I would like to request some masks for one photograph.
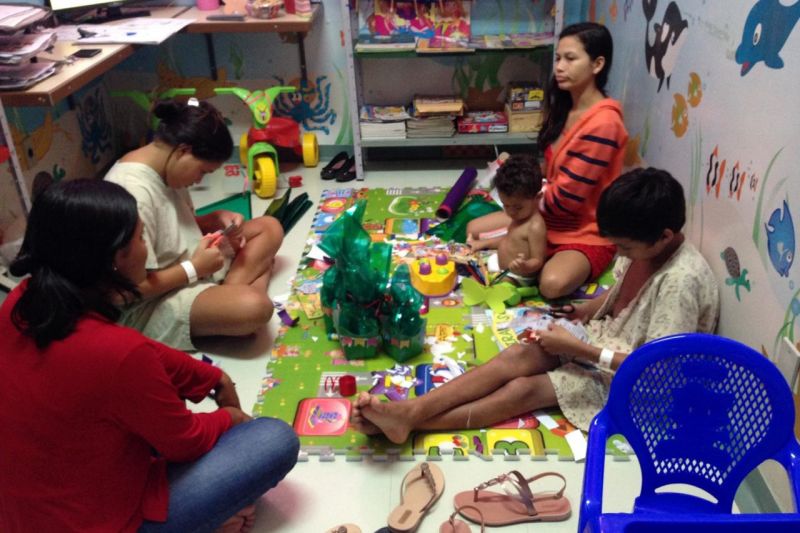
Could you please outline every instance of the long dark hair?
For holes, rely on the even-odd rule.
[[[54,341],[67,337],[74,329],[79,318],[88,312],[95,312],[113,321],[119,318],[120,310],[111,303],[110,293],[139,296],[135,285],[114,269],[114,255],[132,240],[138,220],[136,200],[123,187],[107,181],[91,179],[77,179],[53,184],[42,191],[34,200],[20,252],[10,266],[11,273],[17,276],[31,275],[27,288],[12,309],[12,321],[17,329],[34,339],[39,348],[44,348]]]
[[[595,86],[606,96],[605,88],[612,64],[613,56],[613,41],[609,30],[603,25],[591,22],[582,22],[568,26],[562,30],[559,36],[559,40],[569,36],[578,37],[592,61],[600,57],[605,57],[604,68],[595,76]],[[554,142],[561,134],[572,106],[572,101],[570,93],[559,88],[555,79],[554,71],[546,91],[543,122],[539,138],[539,149],[543,152],[546,146]]]
[[[160,121],[153,138],[174,147],[184,144],[190,147],[192,155],[201,160],[215,162],[224,162],[230,157],[233,151],[233,140],[223,118],[217,109],[207,102],[203,101],[197,101],[195,106],[175,100],[163,100],[155,103],[152,112]]]

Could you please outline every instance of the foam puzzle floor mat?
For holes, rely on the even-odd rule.
[[[298,321],[294,326],[282,325],[274,343],[253,413],[257,416],[277,417],[292,425],[299,436],[304,454],[319,455],[322,460],[343,456],[348,460],[359,460],[366,455],[376,458],[411,459],[416,453],[434,457],[451,454],[455,459],[504,457],[511,460],[524,456],[542,459],[549,453],[567,461],[574,458],[573,450],[565,436],[577,430],[555,409],[519,416],[488,428],[440,432],[415,432],[403,445],[396,445],[381,436],[366,436],[349,427],[350,399],[339,394],[339,380],[346,375],[355,377],[356,389],[398,400],[422,395],[448,381],[460,372],[488,361],[516,338],[497,328],[498,320],[480,306],[466,307],[458,289],[444,297],[428,299],[425,347],[421,354],[401,364],[382,353],[373,359],[353,360],[346,359],[339,339],[326,336],[319,291],[327,264],[308,255],[330,224],[359,198],[367,200],[363,223],[373,240],[392,243],[392,265],[415,258],[443,253],[462,253],[464,245],[443,243],[436,238],[420,237],[428,227],[436,223],[435,212],[448,190],[442,188],[344,189],[323,191],[285,309]],[[621,436],[612,436],[607,445],[607,452],[622,461],[632,452]],[[610,277],[604,276],[598,283],[582,287],[583,297],[603,292]],[[520,302],[520,307],[535,307],[545,304],[540,300],[533,299]]]

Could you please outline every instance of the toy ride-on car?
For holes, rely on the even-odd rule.
[[[272,116],[272,105],[280,93],[294,93],[297,88],[288,86],[277,86],[253,92],[242,88],[215,88],[216,94],[232,94],[238,97],[248,106],[252,114],[252,125],[240,140],[240,163],[246,166],[249,178],[253,183],[253,190],[261,198],[273,197],[277,188],[277,180],[279,169],[278,153],[275,146],[290,149],[302,157],[305,167],[315,167],[319,161],[319,148],[315,133],[304,133],[301,137],[299,124],[288,118]]]

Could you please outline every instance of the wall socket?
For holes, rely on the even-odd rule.
[[[786,337],[782,337],[778,344],[777,351],[774,357],[774,362],[785,378],[794,393],[798,393],[798,370],[800,370],[800,353],[795,345]]]

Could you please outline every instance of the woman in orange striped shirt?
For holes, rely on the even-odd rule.
[[[544,121],[538,144],[544,151],[546,184],[540,208],[547,226],[547,260],[540,274],[540,294],[549,299],[569,295],[584,283],[599,276],[613,259],[616,247],[599,235],[596,219],[596,208],[601,193],[621,172],[624,150],[628,137],[623,121],[621,106],[618,102],[606,96],[605,87],[613,58],[613,41],[607,28],[597,23],[579,23],[567,27],[561,32],[555,56],[554,74],[547,92]],[[479,235],[486,230],[509,225],[504,213],[494,213],[471,223],[467,230],[474,248],[486,247]]]

